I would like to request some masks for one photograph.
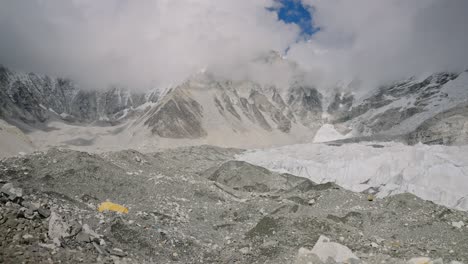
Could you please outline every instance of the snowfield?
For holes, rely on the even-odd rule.
[[[236,157],[237,159],[261,166],[277,172],[285,172],[308,178],[317,183],[334,182],[344,188],[357,192],[361,192],[373,187],[378,189],[377,197],[381,198],[390,195],[408,192],[426,200],[457,209],[468,211],[468,146],[451,147],[438,145],[434,146],[422,145],[409,146],[399,143],[365,143],[345,144],[341,146],[332,146],[324,144],[309,143],[266,149],[250,150]]]

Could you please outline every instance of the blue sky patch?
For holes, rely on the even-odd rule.
[[[270,8],[269,10],[273,12],[277,12],[278,18],[286,23],[292,23],[296,24],[300,27],[302,36],[306,37],[310,36],[319,31],[319,28],[313,26],[312,14],[310,13],[308,7],[304,6],[301,0],[275,0],[282,5],[278,8]]]

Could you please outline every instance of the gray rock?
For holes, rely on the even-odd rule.
[[[15,186],[11,183],[5,183],[0,190],[0,192],[7,195],[10,200],[14,200],[17,198],[21,198],[23,195],[23,189],[18,187],[19,188],[13,187]]]
[[[327,262],[329,258],[333,259],[334,261],[339,263],[342,262],[350,262],[352,259],[359,260],[359,259],[350,249],[345,246],[335,242],[331,242],[330,239],[324,236],[320,236],[318,240],[310,252],[316,255],[320,259],[324,262]]]
[[[322,260],[316,255],[309,250],[305,248],[300,248],[295,259],[294,264],[323,264]]]
[[[118,256],[119,257],[124,257],[128,255],[123,251],[122,250],[117,248],[112,248],[114,249],[109,249],[108,251],[110,255]]]
[[[69,237],[71,235],[70,233],[71,227],[61,216],[54,212],[52,212],[49,220],[48,229],[48,234],[49,238],[53,239],[57,239]]]
[[[77,234],[75,238],[76,241],[81,242],[89,243],[93,240],[91,240],[91,236],[88,234],[84,232],[81,232]]]
[[[44,218],[46,218],[50,216],[51,214],[50,210],[46,208],[42,207],[39,207],[37,210],[37,211],[39,214],[40,215]]]

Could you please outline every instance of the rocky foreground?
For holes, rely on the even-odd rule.
[[[0,263],[298,263],[468,263],[468,214],[431,203],[408,194],[396,195],[381,200],[364,193],[352,193],[331,183],[316,184],[306,179],[287,174],[281,174],[234,159],[242,150],[202,146],[169,150],[146,155],[132,150],[100,154],[92,154],[68,150],[55,149],[0,161]],[[128,214],[98,211],[99,204],[110,201],[129,208]]]

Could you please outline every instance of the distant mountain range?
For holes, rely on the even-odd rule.
[[[214,143],[228,141],[235,147],[239,141],[244,146],[254,141],[264,146],[285,143],[295,143],[311,141],[319,128],[324,124],[333,124],[336,130],[350,141],[366,139],[386,140],[391,139],[401,140],[413,144],[419,142],[434,144],[466,144],[468,140],[468,73],[437,73],[419,79],[413,78],[375,89],[359,99],[348,86],[341,87],[325,98],[313,84],[308,84],[300,78],[302,73],[294,63],[282,58],[276,53],[270,53],[260,62],[269,64],[280,63],[290,65],[297,75],[287,89],[261,84],[251,80],[236,81],[219,78],[208,72],[201,72],[192,76],[184,82],[163,91],[157,90],[138,92],[122,88],[93,91],[81,89],[70,80],[45,76],[32,73],[27,74],[12,71],[5,67],[0,67],[0,118],[27,131],[33,129],[45,129],[48,122],[55,121],[78,126],[122,126],[122,130],[147,130],[154,138],[183,139],[191,140],[215,138]]]

